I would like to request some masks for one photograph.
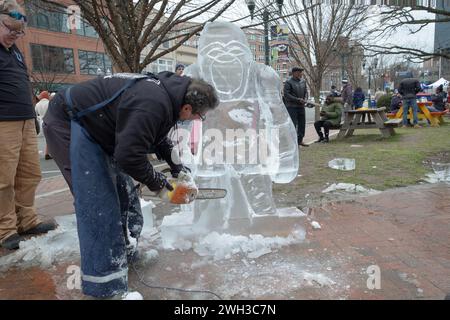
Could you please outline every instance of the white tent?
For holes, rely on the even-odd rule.
[[[435,89],[442,84],[444,88],[449,86],[449,81],[443,78],[440,78],[439,80],[427,86],[434,89]]]

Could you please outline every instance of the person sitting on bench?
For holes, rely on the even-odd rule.
[[[339,126],[341,122],[341,119],[343,107],[342,104],[331,95],[328,95],[320,113],[321,120],[315,122],[314,125],[319,138],[316,142],[320,142],[329,143],[329,132],[330,128]],[[324,134],[321,130],[322,126],[324,129]]]
[[[436,93],[432,95],[432,100],[433,104],[431,107],[427,107],[430,112],[440,112],[445,111],[445,103],[446,95],[443,89],[443,85],[441,85],[436,88]]]

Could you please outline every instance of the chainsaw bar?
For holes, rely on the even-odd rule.
[[[196,200],[203,200],[220,199],[225,198],[227,194],[227,190],[226,189],[214,188],[198,188],[198,196],[197,194]]]

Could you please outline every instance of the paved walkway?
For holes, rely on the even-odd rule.
[[[303,243],[281,248],[272,253],[253,260],[239,255],[227,260],[206,261],[191,250],[186,252],[160,250],[158,262],[138,266],[139,271],[147,282],[154,284],[194,289],[201,288],[214,291],[225,299],[441,299],[450,291],[450,187],[447,183],[411,187],[384,192],[376,196],[364,197],[351,201],[329,203],[321,208],[315,208],[305,220],[306,239]],[[65,270],[75,262],[63,262],[51,269],[30,268],[23,270],[10,270],[0,275],[0,299],[84,299],[79,290],[69,290],[67,286],[69,275]],[[72,198],[61,176],[41,181],[37,193],[37,212],[44,217],[73,214]],[[130,287],[140,291],[146,299],[212,299],[208,294],[192,294],[150,289],[139,282],[135,272],[130,270]],[[375,271],[380,270],[380,289],[368,287],[368,268]],[[305,142],[311,142],[317,138],[309,126]],[[309,223],[314,220],[320,222],[321,230],[314,230]],[[9,255],[5,250],[0,251],[0,257]]]

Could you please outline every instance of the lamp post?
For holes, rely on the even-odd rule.
[[[372,72],[377,66],[378,62],[378,58],[375,57],[371,64],[368,65],[368,105],[370,108],[371,104],[371,77],[373,72]],[[364,58],[363,63],[363,69],[364,69],[366,65],[366,61]]]
[[[269,35],[269,22],[270,14],[268,10],[267,9],[268,5],[264,9],[262,16],[263,20],[264,32],[264,45],[265,59],[265,63],[266,65],[270,65],[270,56]],[[253,20],[254,14],[255,9],[256,5],[254,0],[246,0],[246,3],[248,7],[250,14],[252,20]],[[278,0],[276,1],[278,8],[280,14],[282,13],[281,12],[283,4],[283,0]]]

